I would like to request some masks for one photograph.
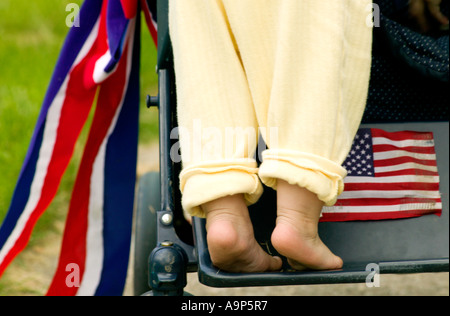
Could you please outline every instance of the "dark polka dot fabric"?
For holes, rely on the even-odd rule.
[[[417,32],[404,23],[408,2],[404,0],[380,0],[378,4],[382,11],[380,27],[374,28],[374,43],[372,72],[367,106],[364,117],[364,123],[386,122],[423,121],[449,121],[448,106],[449,52],[449,42],[448,31],[425,35]],[[442,9],[447,15],[449,1],[444,0]]]

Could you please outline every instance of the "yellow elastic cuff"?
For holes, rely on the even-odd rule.
[[[263,162],[260,167],[259,174],[261,181],[266,185],[276,190],[277,184],[277,179],[282,179],[293,185],[298,185],[316,194],[320,200],[324,202],[328,207],[335,204],[338,196],[343,192],[344,186],[343,180],[347,174],[346,170],[340,165],[334,162],[319,156],[312,154],[280,149],[275,150],[271,149],[263,152]]]
[[[180,187],[182,194],[182,205],[185,212],[192,216],[205,217],[204,213],[200,206],[206,203],[222,197],[238,194],[243,194],[248,205],[255,204],[263,193],[263,188],[257,174],[258,171],[256,162],[251,162],[247,161],[237,161],[232,162],[226,161],[207,163],[202,163],[201,165],[191,166],[182,171],[180,175]]]

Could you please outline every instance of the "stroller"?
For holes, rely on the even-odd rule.
[[[408,58],[408,54],[396,54],[404,45],[396,40],[389,31],[400,26],[383,14],[380,28],[375,28],[375,36],[372,75],[368,100],[362,126],[390,131],[412,130],[417,131],[430,131],[434,134],[443,210],[441,217],[429,216],[397,220],[320,223],[319,234],[326,245],[346,262],[341,270],[331,271],[308,271],[296,272],[288,271],[261,273],[227,273],[214,267],[209,256],[204,219],[194,218],[191,226],[183,216],[178,178],[182,164],[171,161],[170,153],[174,142],[170,137],[171,128],[177,126],[174,72],[168,28],[168,0],[158,0],[158,58],[159,94],[155,97],[148,97],[148,106],[156,106],[159,110],[159,141],[160,167],[159,172],[151,172],[142,176],[138,184],[135,221],[134,295],[175,296],[183,295],[187,280],[186,273],[197,272],[200,282],[210,287],[236,287],[351,283],[373,282],[378,274],[449,272],[449,143],[449,122],[446,88],[448,78],[448,49],[446,63],[447,78],[441,73],[425,73],[418,63]],[[258,203],[249,208],[257,241],[262,244],[272,253],[277,253],[270,245],[270,235],[275,224],[275,214],[271,211],[276,209],[275,192],[267,187],[264,194]],[[448,34],[445,35],[448,46]]]

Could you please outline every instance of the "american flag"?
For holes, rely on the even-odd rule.
[[[388,132],[379,129],[361,128],[356,135],[350,153],[342,166],[349,172],[345,181],[345,190],[334,206],[324,208],[322,221],[345,221],[393,219],[415,217],[428,214],[440,215],[442,211],[442,204],[439,189],[439,180],[433,136],[432,132],[416,132],[412,131]]]

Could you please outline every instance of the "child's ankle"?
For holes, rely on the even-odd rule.
[[[245,216],[248,211],[243,195],[235,195],[231,196],[226,196],[204,204],[202,208],[206,215],[207,224],[209,220],[215,220],[225,218],[228,220],[232,220],[234,217],[238,217]]]
[[[296,185],[292,185],[287,182],[283,180],[278,180],[277,191],[277,208],[280,212],[280,210],[291,211],[295,211],[299,213],[298,215],[301,216],[305,220],[309,220],[312,222],[318,222],[324,204],[317,196],[317,195],[306,189]]]

